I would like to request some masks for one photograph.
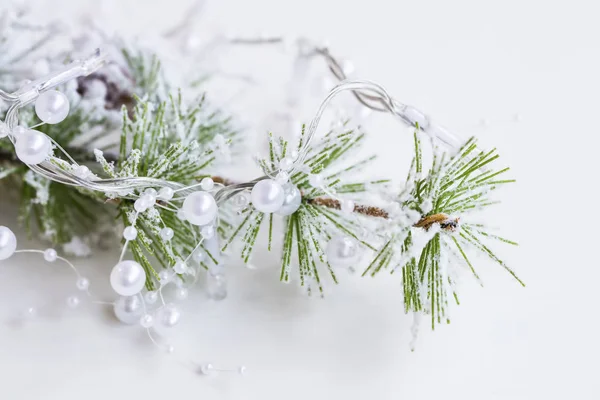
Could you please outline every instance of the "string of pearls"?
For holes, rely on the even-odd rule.
[[[29,249],[23,249],[17,250],[17,239],[12,230],[5,226],[0,226],[0,262],[6,260],[19,253],[29,253],[40,254],[46,262],[51,263],[62,260],[76,275],[75,287],[86,295],[93,304],[111,306],[117,319],[126,324],[134,324],[139,323],[146,331],[151,342],[160,349],[168,353],[173,353],[175,349],[171,344],[163,344],[158,341],[155,335],[165,338],[169,337],[174,327],[179,323],[182,313],[174,303],[167,303],[162,293],[163,288],[169,284],[175,282],[173,275],[165,271],[161,271],[161,286],[156,292],[148,292],[143,296],[139,293],[145,282],[145,273],[136,262],[128,260],[120,262],[113,270],[111,274],[111,284],[120,296],[115,302],[96,301],[89,288],[90,284],[89,279],[81,275],[78,270],[69,260],[58,255],[55,249],[50,248],[45,250]],[[219,372],[237,372],[244,375],[246,369],[244,365],[234,369],[217,368],[211,363],[198,363],[187,359],[182,361],[193,366],[201,375],[213,375]],[[81,303],[83,299],[76,295],[72,295],[66,298],[66,306],[75,310]],[[38,311],[36,307],[30,306],[25,310],[24,317],[29,319],[35,317]],[[176,292],[176,297],[181,300],[185,299],[188,294],[186,288],[180,286]],[[149,307],[160,299],[160,306],[151,313]]]

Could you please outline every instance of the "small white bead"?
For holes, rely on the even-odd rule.
[[[167,353],[172,354],[174,351],[174,346],[172,345],[167,345],[166,349]]]
[[[292,168],[292,167],[294,163],[294,159],[293,159],[289,157],[284,157],[279,163],[279,168],[283,171],[287,171]]]
[[[168,201],[172,199],[174,195],[174,191],[172,188],[168,187],[164,187],[160,189],[158,193],[158,198],[164,200]]]
[[[157,191],[153,188],[146,188],[143,193],[153,197],[154,198],[158,197],[157,196]]]
[[[123,236],[126,240],[131,241],[136,239],[137,235],[137,229],[133,226],[129,226],[125,228],[123,232]]]
[[[187,220],[186,218],[185,211],[183,209],[179,209],[176,214],[178,219],[182,221],[186,221]]]
[[[157,301],[158,297],[158,293],[155,291],[148,291],[145,295],[144,297],[146,302],[149,304],[153,304]]]
[[[249,199],[247,195],[243,193],[241,193],[233,197],[232,202],[233,204],[236,209],[240,210],[248,206],[249,202]]]
[[[34,318],[37,314],[37,309],[33,307],[28,307],[24,312],[24,317],[29,318]]]
[[[341,211],[344,213],[349,214],[353,212],[355,208],[355,203],[351,200],[342,200],[341,203]]]
[[[204,191],[208,191],[212,190],[214,186],[214,182],[212,178],[208,177],[205,178],[201,180],[201,187]]]
[[[140,320],[140,325],[146,329],[152,327],[154,320],[152,316],[153,315],[146,314],[142,316]]]
[[[56,250],[49,248],[44,251],[44,259],[48,262],[55,262],[58,256]]]
[[[206,363],[201,365],[200,366],[200,372],[205,375],[207,375],[211,374],[214,370],[214,366],[210,363]]]
[[[68,307],[73,309],[77,307],[79,305],[80,301],[78,297],[76,296],[71,296],[67,298],[67,303]]]
[[[243,365],[238,368],[238,373],[241,375],[245,375],[245,374],[247,370],[247,368]]]
[[[161,229],[160,234],[161,238],[166,241],[168,241],[172,239],[174,235],[174,231],[170,228],[168,227],[164,227],[166,228]]]
[[[202,250],[198,249],[193,253],[192,258],[198,263],[200,263],[205,260],[206,256],[204,252]]]
[[[40,94],[36,100],[35,105],[35,111],[38,117],[44,122],[50,124],[56,124],[63,121],[68,115],[70,108],[69,102],[66,96],[61,92],[54,90],[50,90]]]
[[[160,283],[163,285],[167,283],[171,279],[172,275],[169,270],[162,270],[158,275]]]
[[[278,211],[284,203],[285,194],[282,185],[271,179],[265,179],[256,183],[252,189],[251,194],[252,204],[256,210],[265,213],[272,213]]]
[[[83,165],[79,165],[73,170],[73,174],[77,177],[81,179],[84,179],[88,177],[91,172],[87,166]]]
[[[201,228],[201,234],[206,240],[211,239],[214,235],[215,231],[213,226],[211,225],[206,225]]]
[[[16,139],[15,150],[18,157],[23,163],[31,165],[36,165],[41,163],[49,157],[52,149],[52,145],[49,138],[43,133],[36,130],[29,129],[18,135]]]
[[[86,291],[89,287],[90,282],[89,281],[88,279],[84,277],[81,277],[77,279],[76,285],[77,289],[81,290],[82,291]]]
[[[12,230],[4,226],[0,226],[0,260],[4,260],[9,258],[13,255],[16,250],[17,245],[17,241],[16,237],[12,231]]]
[[[173,270],[178,274],[182,274],[186,271],[188,267],[187,266],[184,262],[180,260],[174,265]]]
[[[182,288],[178,288],[176,292],[176,297],[181,300],[183,300],[187,298],[189,293],[187,288],[181,287]]]
[[[289,180],[289,174],[285,171],[280,171],[277,175],[275,179],[275,181],[281,185],[285,185]]]

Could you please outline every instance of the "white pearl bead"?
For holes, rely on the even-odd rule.
[[[293,159],[289,157],[286,157],[282,159],[279,164],[279,168],[284,171],[288,171],[293,166],[294,162],[294,160]]]
[[[152,199],[152,203],[154,203],[156,201],[157,195],[158,195],[156,190],[153,188],[148,188],[144,190],[143,194],[150,196],[147,198]]]
[[[174,265],[173,270],[178,274],[182,274],[187,270],[187,266],[186,263],[180,260]]]
[[[168,201],[172,199],[174,195],[174,191],[172,188],[168,187],[164,187],[160,189],[158,193],[158,198],[164,200]]]
[[[265,179],[256,183],[252,189],[251,196],[252,203],[255,209],[264,213],[272,213],[278,211],[283,204],[285,198],[283,187],[275,181],[270,179]]]
[[[214,372],[214,366],[210,363],[207,363],[200,365],[200,372],[205,375],[208,375]]]
[[[233,197],[232,202],[235,208],[235,209],[240,210],[248,206],[249,202],[248,196],[243,193],[241,193]]]
[[[206,256],[204,252],[202,250],[198,249],[193,253],[192,258],[198,263],[200,263],[205,260]]]
[[[49,248],[44,251],[44,259],[48,262],[55,262],[58,256],[57,257],[57,253],[55,249]]]
[[[82,291],[86,291],[89,287],[90,282],[89,281],[88,279],[84,277],[79,277],[76,283],[77,290],[78,289]]]
[[[158,297],[158,293],[155,291],[148,291],[145,295],[144,297],[146,302],[149,304],[153,304],[157,301]]]
[[[137,212],[143,212],[154,205],[155,201],[155,199],[152,195],[148,193],[143,193],[134,203],[134,207]]]
[[[165,241],[168,241],[172,239],[174,235],[174,230],[168,227],[164,227],[166,228],[161,229],[160,234],[161,238]]]
[[[87,166],[83,165],[79,165],[73,170],[73,174],[79,178],[84,179],[86,179],[91,173],[91,172]]]
[[[206,225],[201,228],[201,235],[206,239],[211,239],[214,235],[215,231],[213,226],[211,225]]]
[[[346,267],[351,266],[359,260],[360,256],[358,244],[355,240],[346,236],[337,236],[332,238],[327,245],[326,252],[327,259],[330,264],[335,267]]]
[[[140,264],[132,260],[124,260],[115,265],[111,271],[110,282],[112,287],[115,292],[123,296],[131,296],[140,292],[144,287],[146,280],[146,273]]]
[[[194,225],[205,225],[211,223],[216,217],[218,209],[215,201],[212,195],[206,192],[198,192],[194,192],[185,198],[182,208],[183,209],[187,220]]]
[[[176,292],[176,296],[178,299],[183,300],[187,298],[189,293],[187,288],[185,288],[181,287],[183,288],[178,288]]]
[[[288,183],[289,179],[289,175],[288,173],[284,171],[280,171],[277,175],[275,179],[276,182],[283,186],[284,185]]]
[[[8,228],[4,226],[0,226],[0,260],[3,260],[7,259],[13,255],[16,249],[17,241],[16,237],[12,231]]]
[[[245,375],[245,374],[247,370],[247,368],[243,365],[238,368],[238,373],[241,375]]]
[[[154,323],[153,327],[156,332],[160,335],[164,336],[169,334],[174,327],[178,324],[181,316],[181,313],[177,307],[173,304],[168,304],[159,308],[156,312],[154,318]]]
[[[64,120],[68,115],[70,107],[67,97],[61,92],[55,90],[51,90],[40,94],[35,103],[35,111],[38,117],[44,122],[50,124],[55,124]]]
[[[283,216],[288,216],[292,214],[297,211],[301,204],[302,197],[301,193],[297,187],[290,183],[284,186],[284,201],[282,206],[276,213]]]
[[[117,319],[126,324],[134,324],[138,322],[141,318],[144,311],[143,303],[137,294],[136,296],[123,296],[118,299],[114,304],[113,310],[115,315]]]
[[[214,186],[214,182],[212,178],[208,177],[205,178],[201,180],[201,187],[204,191],[208,191],[212,190]]]
[[[67,298],[67,305],[68,307],[73,309],[75,308],[79,305],[80,301],[78,297],[76,296],[71,296]]]
[[[154,318],[151,316],[153,315],[146,314],[142,316],[140,320],[140,325],[146,329],[151,328],[154,322]]]
[[[176,214],[177,218],[182,221],[186,221],[187,220],[186,218],[185,211],[183,209],[179,209]]]
[[[137,229],[133,226],[128,226],[124,229],[123,234],[123,236],[126,240],[131,241],[136,239],[137,235]]]
[[[158,275],[160,283],[163,285],[170,281],[170,280],[172,276],[171,272],[167,270],[162,270]]]
[[[52,149],[51,143],[48,137],[43,133],[36,130],[29,129],[16,137],[15,151],[19,159],[26,164],[33,165],[39,164],[48,158]]]
[[[355,203],[351,200],[342,200],[341,203],[341,211],[344,213],[349,214],[353,212],[355,208]]]
[[[213,273],[209,271],[207,274],[207,278],[206,282],[207,288],[207,292],[210,299],[218,301],[225,299],[227,295],[227,288],[225,275],[218,273]]]

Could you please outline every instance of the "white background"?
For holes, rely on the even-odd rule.
[[[301,289],[278,283],[277,257],[264,254],[254,261],[255,272],[232,265],[229,298],[220,304],[207,301],[199,291],[186,303],[182,337],[176,348],[194,358],[225,366],[248,365],[248,375],[242,378],[234,374],[205,379],[152,348],[137,329],[115,323],[109,310],[88,305],[72,312],[61,311],[20,327],[6,322],[0,328],[0,399],[118,399],[135,398],[274,399],[436,399],[600,399],[598,372],[598,250],[598,113],[600,109],[600,32],[598,3],[592,0],[418,1],[322,1],[224,0],[210,3],[201,22],[209,28],[251,35],[261,32],[326,39],[335,53],[352,59],[357,68],[356,76],[380,82],[401,101],[415,105],[463,138],[476,133],[487,146],[496,146],[518,183],[503,189],[504,202],[485,218],[521,244],[518,249],[499,244],[496,248],[529,286],[521,288],[499,267],[478,259],[484,289],[468,278],[461,283],[461,306],[452,309],[452,323],[430,332],[424,325],[414,353],[409,350],[411,317],[403,315],[399,276],[382,275],[375,279],[348,276],[323,299],[306,297]],[[73,287],[71,274],[22,255],[0,265],[0,309],[3,317],[28,306],[21,300],[27,292],[59,299]],[[111,24],[125,32],[150,32],[173,24],[187,8],[185,0],[143,1],[121,1],[124,13],[111,15]],[[401,180],[409,158],[409,134],[387,116],[372,116],[370,145],[383,155],[379,168]],[[109,299],[107,276],[116,256],[113,252],[78,262],[97,293]],[[42,14],[68,19],[81,10],[94,13],[100,1],[54,1],[38,6]],[[17,228],[13,210],[3,198],[0,224]],[[43,248],[43,242],[27,242],[21,234],[19,247]],[[262,69],[273,68],[265,52]]]

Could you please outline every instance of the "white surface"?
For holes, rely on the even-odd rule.
[[[503,190],[504,203],[487,217],[501,227],[505,236],[519,240],[521,247],[496,246],[529,287],[522,289],[500,268],[478,259],[486,287],[482,289],[466,278],[461,287],[462,305],[452,310],[452,323],[431,333],[424,326],[414,354],[408,349],[410,320],[402,311],[399,277],[382,275],[375,279],[347,278],[324,299],[308,298],[293,285],[279,284],[276,258],[260,257],[257,272],[234,267],[229,299],[217,304],[206,301],[200,293],[192,294],[180,349],[190,349],[190,355],[224,365],[247,364],[247,377],[227,376],[206,380],[154,350],[137,330],[116,324],[105,309],[89,307],[62,315],[49,316],[24,327],[0,326],[0,399],[114,399],[137,398],[272,399],[433,399],[600,399],[597,361],[600,354],[597,323],[599,264],[597,254],[597,163],[600,78],[598,7],[595,1],[384,1],[231,1],[212,2],[205,20],[209,25],[248,35],[263,31],[328,39],[334,52],[352,58],[360,76],[380,82],[400,100],[419,107],[450,129],[464,136],[477,133],[485,145],[495,145],[519,183]],[[31,290],[38,296],[60,300],[75,280],[66,273],[54,273],[23,255],[0,268],[0,310],[4,316],[26,306],[12,300],[24,294],[25,277],[36,277]],[[387,117],[374,116],[371,140],[384,140],[381,167],[403,176],[409,159],[408,134]],[[129,12],[113,19],[130,31],[167,25],[157,17],[177,19],[185,1],[154,2],[147,9],[134,0],[125,2]],[[80,263],[92,281],[92,288],[108,297],[108,275],[116,254],[108,254]],[[66,1],[53,1],[43,6],[67,19]],[[16,226],[4,199],[0,223]],[[94,1],[75,1],[84,10]],[[513,122],[517,112],[523,121]],[[39,242],[26,245],[43,248]]]

